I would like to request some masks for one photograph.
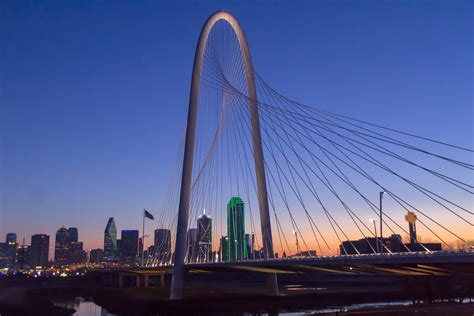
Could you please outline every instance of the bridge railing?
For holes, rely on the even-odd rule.
[[[340,255],[324,256],[295,256],[283,258],[238,260],[232,261],[220,261],[204,263],[188,263],[187,266],[198,265],[224,264],[227,263],[231,264],[240,263],[254,263],[267,262],[290,261],[333,261],[339,259],[344,259],[389,258],[398,258],[409,257],[407,258],[420,257],[426,258],[429,257],[441,257],[464,256],[474,256],[474,250],[445,250],[443,251],[432,251],[428,252],[424,251],[417,252],[397,253],[373,254]]]

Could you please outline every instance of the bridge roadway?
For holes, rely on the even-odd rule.
[[[196,263],[185,264],[186,272],[199,273],[246,271],[251,271],[265,273],[299,273],[303,272],[349,274],[420,275],[457,275],[462,274],[474,276],[474,251],[456,252],[442,251],[438,252],[423,252],[380,254],[306,257],[262,260],[246,260],[230,262]],[[172,265],[162,265],[155,267],[120,268],[119,270],[126,273],[145,275],[152,275],[167,274],[172,272]]]

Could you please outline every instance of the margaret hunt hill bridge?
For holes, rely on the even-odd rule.
[[[201,273],[251,271],[264,274],[269,293],[278,295],[278,275],[312,272],[333,273],[339,275],[473,275],[473,179],[472,149],[335,113],[296,102],[279,93],[263,80],[253,66],[249,46],[241,26],[231,14],[222,11],[212,14],[202,28],[196,49],[192,75],[186,129],[162,208],[158,213],[155,242],[139,268],[121,270],[122,275],[148,276],[172,273],[170,299],[182,299],[185,271]]]

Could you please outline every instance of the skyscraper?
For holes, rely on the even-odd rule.
[[[67,230],[67,243],[69,244],[73,242],[78,242],[78,229],[75,227],[69,227]]]
[[[121,247],[120,251],[122,260],[127,263],[133,263],[138,255],[138,248],[139,230],[121,230]]]
[[[50,239],[49,235],[43,234],[36,234],[31,236],[31,247],[30,266],[35,267],[39,266],[44,267],[48,266],[49,248],[49,239]]]
[[[245,222],[244,203],[240,197],[232,197],[228,203],[227,208],[228,239],[227,242],[227,261],[237,260],[241,260],[247,258],[247,253],[245,235]]]
[[[171,234],[170,230],[166,229],[156,229],[154,232],[154,245],[155,257],[157,261],[161,262],[165,262],[169,260],[170,259],[171,249]]]
[[[16,233],[7,233],[6,236],[6,243],[9,244],[16,243],[17,241],[17,237]]]
[[[85,254],[84,250],[83,249],[83,243],[81,242],[72,242],[68,244],[69,249],[68,258],[68,263],[73,264],[79,264],[84,262]]]
[[[245,234],[246,250],[248,259],[255,259],[254,252],[254,247],[255,237],[254,233],[250,234]]]
[[[8,244],[6,243],[0,243],[0,269],[7,268],[9,267],[8,251],[7,248]]]
[[[14,268],[16,265],[17,250],[18,246],[17,241],[17,237],[16,233],[8,233],[6,234],[5,247],[5,252],[9,267]]]
[[[17,265],[18,269],[22,270],[27,268],[30,264],[31,260],[31,247],[26,245],[23,245],[18,248],[17,255]]]
[[[187,232],[186,241],[187,251],[186,256],[186,260],[188,263],[192,263],[196,262],[198,250],[198,230],[195,228],[189,228]]]
[[[89,262],[92,263],[100,263],[103,261],[103,257],[104,255],[103,250],[99,248],[100,249],[92,249],[90,252]]]
[[[203,215],[200,215],[197,220],[198,241],[198,245],[197,262],[213,262],[212,253],[212,221],[211,217],[206,215],[204,210]]]
[[[62,225],[57,231],[55,237],[55,245],[54,260],[57,265],[63,265],[67,264],[68,258],[68,250],[67,237],[68,233],[66,228]]]
[[[117,232],[115,224],[114,219],[113,217],[110,217],[106,226],[104,233],[104,259],[107,261],[116,261],[117,259],[118,252],[117,243]]]
[[[227,247],[228,245],[227,236],[222,236],[220,240],[219,257],[219,258],[221,262],[227,261],[227,253],[228,255]]]

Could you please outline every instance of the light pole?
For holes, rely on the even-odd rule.
[[[372,218],[369,220],[373,223],[374,227],[374,233],[376,245],[376,252],[379,253],[379,248],[377,234],[376,224],[376,220]]]
[[[295,236],[296,242],[297,254],[301,253],[300,252],[298,238],[297,232],[294,230],[292,231]]]
[[[382,206],[382,202],[384,193],[387,193],[384,191],[380,191],[379,197],[380,205],[380,209],[379,207],[380,213],[380,247],[379,249],[381,254],[383,254],[383,231],[382,233],[383,226],[382,228],[383,221],[382,217],[383,215]]]

